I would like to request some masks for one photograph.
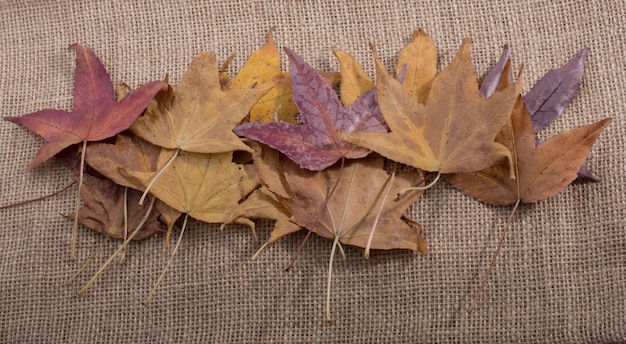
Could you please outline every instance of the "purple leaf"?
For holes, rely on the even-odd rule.
[[[331,165],[343,157],[348,158],[358,158],[366,156],[371,151],[346,142],[337,135],[338,130],[345,133],[362,132],[383,132],[388,130],[379,108],[376,96],[375,89],[368,91],[349,107],[344,109],[336,93],[315,70],[289,49],[284,48],[290,60],[290,69],[292,77],[292,90],[294,101],[300,113],[302,124],[294,125],[284,122],[275,122],[265,123],[257,122],[242,124],[234,129],[235,133],[268,145],[284,154],[297,163],[303,168],[316,171],[322,170]]]
[[[588,48],[583,48],[575,58],[559,69],[551,70],[523,97],[532,119],[533,127],[535,134],[557,118],[570,103],[579,91],[584,69],[584,61],[588,52]],[[505,45],[499,61],[483,80],[480,89],[481,96],[488,98],[496,91],[505,65],[510,58],[508,45]],[[598,177],[583,165],[578,172],[578,180],[600,181]],[[536,137],[536,146],[540,145],[543,141]],[[509,82],[512,82],[512,75],[508,74]]]
[[[480,95],[485,98],[488,98],[496,92],[504,67],[506,63],[510,58],[509,47],[505,43],[502,54],[499,60],[492,70],[491,70],[483,80],[480,87]],[[512,73],[509,73],[509,83],[513,82],[512,81]]]
[[[533,128],[535,133],[542,129],[555,120],[570,103],[577,94],[579,90],[584,70],[584,61],[588,53],[588,48],[583,48],[578,55],[561,68],[548,71],[542,79],[523,97],[532,119]]]

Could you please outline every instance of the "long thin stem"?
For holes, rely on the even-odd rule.
[[[398,163],[394,162],[393,170],[387,182],[382,200],[381,201],[379,208],[374,219],[368,240],[365,248],[364,257],[365,259],[369,259],[370,255],[370,251],[371,243],[373,239],[375,230],[379,220],[386,201],[388,197],[395,175]]]
[[[339,173],[337,179],[335,183],[329,192],[324,202],[319,209],[314,219],[313,225],[308,230],[307,234],[296,252],[292,258],[292,260],[288,267],[284,271],[289,271],[293,266],[298,257],[312,233],[316,227],[320,218],[328,204],[330,198],[333,194],[337,187],[343,172],[345,162],[345,158],[342,157],[341,162]]]
[[[327,284],[326,307],[326,318],[327,322],[331,323],[332,321],[330,307],[331,291],[332,271],[335,251],[337,246],[338,246],[340,237],[336,236],[334,240],[330,255],[328,273]]]
[[[124,187],[123,208],[124,233],[124,240],[126,240],[128,236],[128,187]],[[119,263],[123,263],[122,262],[125,256],[125,250],[120,254]]]
[[[87,141],[84,139],[82,147],[80,163],[79,168],[79,177],[78,188],[76,197],[75,202],[75,211],[74,218],[72,235],[71,244],[71,251],[70,260],[74,261],[76,257],[76,250],[77,232],[78,222],[80,203],[80,196],[81,188],[83,180],[84,172],[85,153],[86,151]]]
[[[487,284],[488,280],[492,274],[495,266],[495,264],[501,250],[505,238],[511,223],[514,215],[522,199],[518,199],[509,217],[501,234],[498,245],[492,256],[489,268],[483,277],[479,286],[479,288],[475,293],[472,298],[470,305],[467,309],[468,314],[472,312],[476,303],[480,297]]]
[[[498,256],[501,250],[505,238],[513,217],[517,209],[521,202],[520,177],[515,136],[515,132],[511,121],[509,127],[511,136],[512,150],[514,162],[514,169],[516,180],[516,189],[518,197],[514,207],[510,214],[500,237],[498,245],[492,257],[491,262],[486,274],[481,281],[479,288],[474,295],[467,309],[467,313],[469,314],[473,311],[474,307],[486,286],[486,284],[492,273]]]
[[[23,205],[34,202],[46,199],[57,195],[68,189],[77,183],[74,180],[73,182],[59,190],[55,191],[52,193],[38,197],[26,200],[20,201],[16,203],[9,204],[0,206],[0,210]]]
[[[153,185],[160,176],[172,163],[178,155],[180,151],[180,147],[176,149],[173,155],[151,180],[147,186],[139,201],[139,205],[142,205],[149,191]]]
[[[161,274],[155,283],[152,290],[144,302],[145,306],[149,305],[154,294],[158,286],[164,277],[178,249],[185,230],[188,218],[188,213],[186,213],[185,216],[180,234],[176,245],[168,261]]]
[[[74,281],[86,268],[96,257],[104,248],[104,243],[109,240],[102,240],[102,242],[96,251],[95,251],[88,257],[84,263],[79,269],[66,283],[66,285],[71,285]]]
[[[93,284],[99,276],[121,251],[125,249],[128,244],[136,235],[143,226],[149,217],[149,216],[152,211],[156,198],[153,197],[144,216],[141,221],[136,228],[131,234],[117,250],[111,256],[85,285],[78,293],[79,296],[83,296]]]
[[[438,181],[440,179],[441,173],[438,171],[434,180],[429,183],[428,185],[424,186],[417,186],[406,188],[400,191],[398,195],[398,199],[402,198],[403,197],[409,192],[414,190],[423,191],[428,189],[435,185]]]

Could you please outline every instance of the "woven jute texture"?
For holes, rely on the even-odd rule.
[[[239,343],[382,342],[444,342],[605,343],[626,341],[626,216],[625,211],[626,81],[626,4],[622,1],[336,1],[199,1],[171,0],[161,1],[0,1],[0,108],[3,116],[17,116],[47,108],[72,109],[74,53],[66,48],[74,42],[90,46],[104,62],[114,82],[125,82],[132,87],[167,75],[176,84],[197,52],[207,50],[217,53],[220,64],[234,53],[238,54],[228,72],[235,73],[253,51],[263,44],[269,27],[276,27],[275,38],[279,46],[288,46],[319,70],[339,70],[331,46],[351,52],[373,76],[370,41],[390,68],[395,65],[397,51],[408,42],[414,29],[423,28],[437,44],[440,70],[451,60],[464,37],[471,37],[474,63],[480,77],[496,62],[504,43],[511,47],[514,69],[524,66],[525,93],[547,70],[561,66],[585,46],[590,48],[581,93],[558,120],[540,134],[544,137],[607,117],[614,119],[594,145],[586,164],[601,177],[600,183],[575,183],[552,199],[522,206],[514,218],[493,274],[472,314],[465,311],[485,272],[511,208],[488,206],[471,199],[442,181],[411,209],[410,216],[422,223],[430,252],[424,257],[407,252],[377,252],[374,260],[365,261],[360,250],[346,248],[347,260],[336,259],[332,287],[332,325],[324,321],[326,280],[331,241],[313,236],[289,273],[284,271],[306,233],[291,235],[268,247],[255,262],[247,260],[258,247],[247,228],[230,225],[221,233],[216,226],[192,221],[178,252],[150,307],[142,304],[167,260],[160,235],[129,246],[122,264],[112,264],[83,298],[75,294],[119,244],[80,227],[77,261],[69,261],[71,222],[60,215],[72,212],[76,187],[50,199],[0,211],[0,342],[47,343],[143,343],[166,342]],[[72,182],[68,169],[52,160],[28,174],[22,173],[44,140],[11,122],[0,121],[0,205],[48,194]],[[95,258],[71,286],[65,283],[96,252]],[[260,222],[257,229],[261,241],[267,238],[270,223]]]

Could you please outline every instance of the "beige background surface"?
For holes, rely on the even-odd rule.
[[[368,42],[375,43],[383,60],[392,67],[398,50],[409,41],[413,29],[422,27],[437,43],[440,69],[449,62],[465,36],[472,37],[475,68],[481,76],[496,62],[504,42],[510,45],[515,69],[524,64],[525,91],[549,69],[562,65],[584,46],[590,47],[582,91],[558,121],[545,130],[544,136],[611,116],[615,119],[595,144],[586,164],[603,179],[599,184],[575,184],[552,199],[523,207],[516,216],[493,275],[474,313],[466,315],[465,308],[488,265],[510,208],[487,206],[468,198],[442,181],[411,212],[423,225],[431,251],[424,258],[405,252],[380,252],[375,262],[362,260],[359,250],[347,249],[347,261],[337,260],[333,280],[333,325],[324,322],[325,283],[331,242],[313,237],[291,272],[283,272],[305,234],[292,235],[268,248],[255,263],[246,260],[257,248],[247,229],[235,226],[218,233],[216,227],[193,222],[151,307],[141,305],[165,263],[160,236],[130,246],[124,264],[111,266],[85,297],[76,297],[76,291],[119,244],[80,228],[77,262],[68,261],[71,223],[58,214],[72,212],[75,188],[51,199],[1,211],[0,254],[0,342],[277,342],[554,342],[573,343],[626,342],[626,215],[624,151],[626,130],[625,5],[623,1],[397,1],[170,1],[0,1],[0,107],[3,116],[16,116],[46,108],[71,109],[74,56],[66,47],[76,42],[91,46],[106,65],[114,82],[123,81],[133,86],[168,75],[176,83],[194,56],[201,50],[215,50],[221,62],[233,53],[239,54],[230,71],[235,73],[249,55],[263,43],[268,28],[276,25],[276,43],[292,48],[318,69],[338,70],[330,49],[333,44],[354,54],[369,72],[373,71]],[[0,205],[49,193],[71,182],[69,171],[57,162],[46,163],[29,174],[21,173],[43,142],[38,136],[12,123],[0,120]],[[73,286],[65,284],[82,263],[102,246],[103,250]],[[260,223],[260,238],[266,237],[269,223]]]

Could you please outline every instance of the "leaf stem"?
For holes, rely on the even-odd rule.
[[[86,268],[104,248],[104,243],[109,240],[103,240],[96,251],[94,252],[87,258],[85,262],[79,269],[66,283],[66,285],[71,285],[74,281]]]
[[[129,188],[125,186],[124,189],[123,206],[123,210],[124,232],[124,240],[126,240],[128,236],[128,190]],[[122,263],[125,255],[125,251],[123,251],[120,255],[119,263]]]
[[[398,199],[399,199],[403,198],[406,194],[407,193],[414,190],[422,191],[426,190],[430,188],[436,184],[440,178],[441,174],[438,170],[436,176],[428,185],[424,186],[417,186],[406,188],[402,190],[398,193]]]
[[[251,261],[255,260],[266,247],[269,243],[270,242],[265,242],[249,259],[249,261]]]
[[[73,186],[73,185],[77,183],[74,181],[73,182],[59,190],[55,191],[52,193],[38,197],[26,200],[21,201],[14,203],[0,206],[0,210],[1,210],[17,206],[19,206],[38,201],[43,200],[47,198],[55,196],[59,194]]]
[[[76,250],[77,232],[78,222],[80,203],[80,195],[84,174],[84,169],[85,157],[87,142],[85,139],[83,142],[79,167],[79,177],[78,188],[75,201],[75,210],[73,226],[71,242],[71,249],[70,260],[73,261],[76,259]]]
[[[328,274],[327,283],[326,308],[326,318],[327,322],[332,323],[330,307],[331,290],[332,272],[333,264],[335,251],[337,246],[338,246],[340,237],[336,236],[333,242],[333,245],[331,251],[329,262]]]
[[[143,203],[149,191],[153,185],[163,172],[171,165],[174,160],[178,155],[180,151],[180,148],[177,148],[172,156],[166,163],[157,173],[151,180],[147,186],[139,201],[139,205],[143,205]]]
[[[475,305],[480,297],[482,293],[485,288],[488,281],[493,272],[496,262],[498,256],[501,250],[505,238],[511,223],[514,215],[521,201],[522,200],[518,198],[501,234],[498,245],[495,251],[492,256],[489,268],[482,279],[478,289],[473,296],[470,304],[467,309],[467,313],[470,314],[473,310]]]
[[[144,306],[148,306],[158,286],[164,277],[178,249],[186,227],[187,221],[189,216],[186,212],[185,215],[182,227],[181,232],[178,239],[173,251],[168,261],[161,274],[155,283],[150,293],[144,302]]]
[[[516,179],[517,200],[513,209],[508,218],[502,233],[497,247],[492,257],[491,262],[486,274],[483,278],[479,286],[479,288],[474,295],[467,309],[467,313],[469,314],[473,311],[474,307],[483,291],[486,286],[486,284],[492,273],[498,256],[503,245],[504,239],[512,221],[512,219],[521,201],[521,196],[519,176],[520,176],[519,169],[515,136],[515,132],[513,129],[512,121],[509,119],[509,127],[511,134],[512,151],[514,160],[514,171]]]
[[[330,199],[337,187],[343,172],[345,162],[345,158],[342,156],[340,168],[337,179],[335,183],[330,191],[327,196],[324,202],[319,209],[314,219],[313,225],[309,228],[307,234],[296,252],[292,258],[292,260],[288,267],[284,271],[289,271],[293,266],[299,255],[303,249],[306,243],[310,237],[313,231],[316,227],[321,216],[327,206]]]
[[[365,248],[364,257],[365,259],[369,259],[370,255],[370,249],[376,227],[380,218],[384,205],[388,197],[395,175],[398,163],[394,162],[393,170],[387,182],[387,186],[385,188],[384,195],[381,201],[381,203],[374,219],[368,240]]]
[[[135,236],[143,226],[149,217],[149,216],[152,211],[156,199],[157,198],[153,197],[144,216],[141,221],[133,232],[115,252],[111,256],[85,285],[78,293],[79,296],[83,296],[93,284],[99,276],[114,259],[128,244]]]

